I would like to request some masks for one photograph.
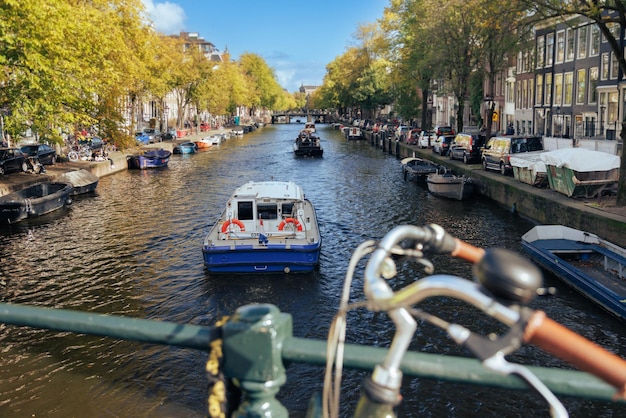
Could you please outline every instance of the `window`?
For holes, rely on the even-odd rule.
[[[544,67],[545,61],[545,39],[542,35],[541,37],[537,38],[537,68],[541,68]]]
[[[556,74],[554,78],[555,91],[554,94],[554,104],[558,106],[562,105],[563,93],[563,74]]]
[[[556,60],[555,58],[556,63],[561,63],[564,61],[565,47],[565,32],[561,31],[557,33],[556,38]]]
[[[609,76],[609,55],[608,53],[604,53],[602,54],[601,67],[601,72],[602,70],[601,76],[601,80],[607,80]]]
[[[572,105],[573,97],[573,74],[574,73],[570,72],[565,74],[564,79],[564,105]]]
[[[577,72],[577,83],[576,104],[583,104],[585,99],[586,85],[586,69],[579,69]]]
[[[570,28],[568,28],[566,34],[566,60],[569,61],[573,60],[574,58],[575,47],[574,30]]]
[[[522,107],[520,108],[527,108],[528,106],[528,98],[527,93],[528,95],[527,83],[528,85],[527,80],[523,80],[522,83]]]
[[[607,23],[607,27],[608,27],[610,32],[615,39],[618,40],[619,40],[620,25],[618,23],[614,22],[609,22],[611,23]]]
[[[551,105],[552,103],[552,74],[550,73],[546,73],[545,76],[545,99],[544,104],[547,105]]]
[[[536,95],[535,100],[536,104],[542,104],[543,100],[543,75],[541,74],[537,74],[536,77]]]
[[[516,109],[521,109],[521,102],[522,98],[521,89],[521,82],[519,81],[517,82],[516,83]]]
[[[294,203],[282,203],[281,208],[281,213],[283,217],[290,217],[296,215],[293,213]]]
[[[534,86],[533,81],[534,80],[530,79],[528,81],[528,99],[529,103],[528,104],[528,108],[532,108],[533,107],[534,91]]]
[[[578,57],[579,59],[586,58],[587,54],[587,26],[583,26],[578,29]]]
[[[588,99],[588,103],[597,103],[597,93],[596,89],[598,80],[598,67],[593,67],[589,69],[589,86]]]
[[[242,202],[238,202],[238,212],[236,216],[239,220],[252,220],[253,218],[253,202],[251,201],[240,201]]]
[[[596,56],[599,54],[600,44],[600,31],[597,25],[594,24],[591,28],[591,33],[590,52],[590,56]]]
[[[259,219],[270,220],[278,218],[277,208],[277,204],[270,204],[259,203],[257,206],[257,214]]]
[[[618,75],[619,65],[614,53],[611,53],[611,63],[610,78],[612,79],[616,79]]]
[[[547,35],[546,46],[546,63],[549,67],[553,65],[554,43],[554,34],[552,33]]]

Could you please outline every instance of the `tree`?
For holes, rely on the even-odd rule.
[[[584,17],[595,23],[610,46],[620,68],[620,74],[626,74],[626,61],[623,50],[624,40],[624,29],[626,25],[626,4],[622,1],[581,0],[573,2],[558,0],[522,0],[531,13],[528,20],[529,24],[546,21],[553,19],[560,19],[576,17]],[[626,206],[626,152],[622,152],[616,204],[620,206]],[[626,143],[626,120],[623,116],[620,136],[622,143]],[[614,32],[610,29],[616,24],[621,30]],[[626,117],[626,109],[622,109],[623,113]]]

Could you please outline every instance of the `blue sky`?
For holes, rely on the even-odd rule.
[[[326,72],[325,66],[356,43],[353,36],[360,24],[371,23],[382,17],[384,8],[389,4],[389,0],[319,0],[315,1],[281,0],[241,0],[237,1],[211,0],[142,0],[150,17],[158,31],[167,34],[177,34],[182,31],[196,32],[207,41],[211,42],[221,51],[228,50],[234,60],[247,51],[261,56],[274,71],[280,84],[290,92],[297,91],[300,85],[321,85]]]

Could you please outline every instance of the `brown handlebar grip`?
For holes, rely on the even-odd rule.
[[[477,263],[485,255],[485,250],[481,248],[472,245],[466,242],[459,239],[455,238],[456,243],[456,247],[451,255],[465,260],[473,263]]]
[[[532,314],[524,334],[524,340],[538,346],[561,359],[566,361],[580,369],[595,375],[618,389],[616,396],[622,399],[626,399],[626,361],[547,317],[543,311],[537,311]]]

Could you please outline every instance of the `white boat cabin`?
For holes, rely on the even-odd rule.
[[[306,200],[301,187],[292,182],[250,182],[238,188],[229,200],[221,220],[220,239],[252,238],[261,233],[267,236],[285,236],[304,237],[307,231],[311,229],[315,219],[313,212],[312,205]]]

